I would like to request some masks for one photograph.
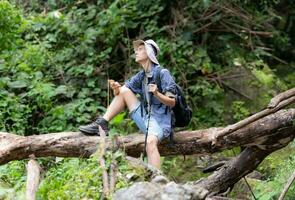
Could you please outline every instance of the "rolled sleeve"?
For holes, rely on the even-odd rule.
[[[125,86],[130,89],[133,93],[142,95],[142,72],[139,72],[133,76],[129,79],[125,81]]]
[[[167,92],[166,91],[164,95],[170,98],[176,98],[176,95],[168,91]]]
[[[162,93],[166,95],[167,96],[175,97],[176,91],[176,84],[173,78],[170,73],[167,69],[163,69],[161,72],[161,79]]]

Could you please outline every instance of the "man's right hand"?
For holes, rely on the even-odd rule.
[[[115,81],[111,79],[109,79],[108,82],[110,85],[110,86],[113,90],[115,95],[118,95],[120,92],[119,88],[122,86],[121,84],[116,81]]]

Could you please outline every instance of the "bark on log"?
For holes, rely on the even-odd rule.
[[[242,128],[227,135],[219,140],[218,144],[213,147],[211,146],[212,140],[210,136],[213,133],[223,128],[214,128],[192,131],[184,131],[175,133],[175,144],[172,148],[168,145],[169,141],[165,141],[159,146],[159,150],[162,156],[171,155],[184,155],[197,154],[212,153],[239,146],[257,146],[262,149],[268,149],[274,146],[284,146],[294,139],[294,127],[295,109],[288,109],[279,111],[258,120]],[[0,132],[0,164],[4,164],[12,160],[26,159],[29,155],[33,154],[37,157],[55,156],[62,157],[88,157],[96,151],[100,140],[99,136],[86,136],[77,132],[71,132],[55,133],[40,135],[34,135],[26,137]],[[138,157],[143,152],[144,144],[144,135],[140,134],[133,134],[119,137],[115,146],[108,137],[105,144],[108,149],[115,148],[123,148],[127,154],[134,157]]]

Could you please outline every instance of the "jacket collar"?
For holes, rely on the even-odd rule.
[[[156,68],[160,66],[160,65],[153,63],[152,64],[151,69],[149,73],[145,73],[144,69],[143,71],[145,75],[146,74],[147,77],[150,78],[154,76],[155,70]]]

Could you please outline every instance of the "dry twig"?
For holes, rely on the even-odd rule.
[[[271,109],[268,108],[263,110],[262,111],[251,116],[243,120],[242,120],[235,124],[230,125],[221,130],[216,132],[211,136],[212,143],[213,147],[216,143],[218,138],[223,137],[255,121],[272,113],[274,113],[283,108],[295,102],[295,96],[291,96],[290,98],[286,99],[278,98],[283,100],[274,107]],[[273,98],[273,99],[277,99],[277,97],[277,96]],[[293,91],[293,89],[289,90],[292,91]]]
[[[278,200],[283,200],[288,190],[295,179],[295,170],[292,175],[289,179],[282,192]]]
[[[106,168],[105,160],[104,157],[106,149],[105,142],[106,144],[106,135],[103,129],[99,126],[99,132],[101,137],[100,137],[99,160],[98,158],[101,167],[102,169],[102,174],[103,188],[103,192],[102,199],[106,196],[108,196],[110,191],[109,188],[108,174]]]
[[[26,199],[29,200],[35,200],[36,191],[37,191],[39,185],[40,179],[41,168],[37,161],[36,162],[35,157],[34,155],[30,155],[30,159],[27,166],[27,174],[26,191]]]

